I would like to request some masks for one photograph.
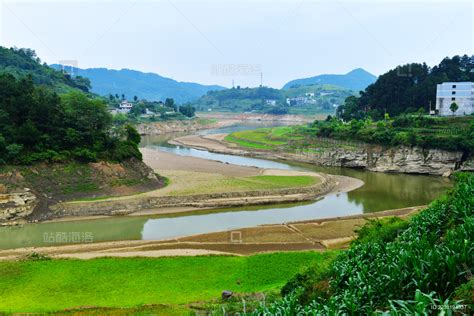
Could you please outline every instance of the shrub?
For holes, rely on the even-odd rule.
[[[388,312],[394,315],[405,314],[432,314],[431,306],[455,305],[461,303],[450,299],[457,293],[465,293],[464,287],[460,287],[469,279],[474,268],[474,174],[460,174],[456,176],[457,185],[450,193],[434,202],[426,209],[412,218],[406,227],[396,219],[388,220],[387,228],[380,222],[369,223],[359,231],[360,240],[352,245],[350,249],[338,256],[332,264],[326,278],[329,283],[327,291],[307,305],[301,305],[301,293],[318,284],[320,274],[316,273],[312,276],[297,276],[284,288],[286,294],[293,288],[293,292],[280,301],[270,306],[259,309],[256,314],[279,312],[286,315],[357,314],[374,314]]]
[[[396,239],[399,235],[402,232],[409,226],[408,222],[403,220],[398,217],[391,217],[380,219],[370,220],[358,230],[357,229],[358,238],[351,243],[354,245],[365,243],[374,242],[384,243],[392,241]]]

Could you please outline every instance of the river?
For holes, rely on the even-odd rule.
[[[142,138],[142,146],[181,155],[198,157],[241,165],[294,170],[307,170],[323,172],[331,174],[349,176],[363,180],[365,184],[360,188],[347,193],[332,194],[317,201],[307,203],[222,209],[197,211],[183,214],[152,216],[131,216],[60,222],[51,222],[35,224],[27,224],[22,227],[0,227],[0,249],[7,249],[21,247],[52,245],[46,237],[52,234],[75,234],[79,241],[147,240],[165,239],[194,234],[228,230],[257,225],[359,214],[404,207],[426,204],[438,197],[453,185],[450,181],[441,177],[416,175],[379,173],[345,168],[330,168],[298,163],[292,163],[212,153],[205,151],[167,144],[167,140],[187,133],[180,133],[160,136],[148,136]],[[200,134],[223,133],[260,127],[278,125],[265,123],[245,124],[218,129],[195,132]]]

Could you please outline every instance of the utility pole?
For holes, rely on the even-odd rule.
[[[261,81],[260,87],[263,87],[263,73],[262,71],[260,75],[262,76],[260,76],[261,78],[260,77]]]

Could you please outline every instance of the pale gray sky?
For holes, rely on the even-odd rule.
[[[458,54],[474,54],[474,5],[472,1],[350,1],[346,0],[312,1],[251,1],[245,0],[223,1],[183,1],[173,0],[151,1],[22,1],[0,0],[0,45],[34,48],[44,62],[53,63],[68,60],[76,60],[80,68],[103,67],[118,69],[126,68],[155,73],[178,80],[230,86],[233,80],[243,86],[257,86],[260,82],[260,70],[264,75],[264,85],[280,87],[289,80],[326,73],[345,73],[359,66],[378,75],[399,64],[426,61],[430,66],[438,63],[443,57]]]

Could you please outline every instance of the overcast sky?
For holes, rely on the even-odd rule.
[[[377,76],[399,64],[426,61],[430,66],[438,63],[443,57],[458,54],[474,54],[474,6],[472,1],[364,1],[249,1],[180,1],[176,0],[150,1],[20,1],[0,0],[0,45],[34,48],[43,61],[50,63],[73,60],[80,68],[103,67],[118,69],[126,68],[155,73],[181,81],[231,86],[233,80],[241,86],[258,86],[262,71],[264,85],[280,88],[288,80],[326,73],[345,73],[360,66]]]

